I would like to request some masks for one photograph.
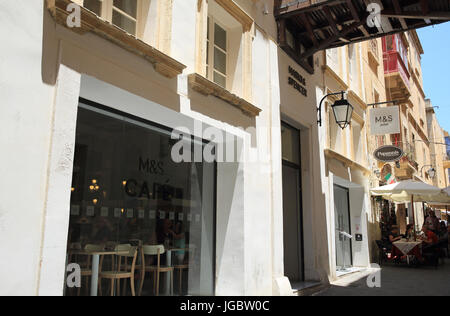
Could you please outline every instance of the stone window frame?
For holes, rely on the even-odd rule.
[[[229,30],[226,25],[225,25],[212,16],[208,16],[207,26],[209,34],[209,40],[207,37],[207,45],[206,49],[208,50],[206,61],[206,69],[207,69],[205,74],[206,78],[214,82],[214,71],[225,78],[225,89],[229,88],[229,54],[230,56],[229,47],[229,38],[230,34]],[[214,68],[215,57],[215,48],[216,48],[225,54],[226,62],[226,66],[225,73],[223,73],[218,70]],[[226,35],[226,45],[225,49],[218,46],[215,41],[215,27],[216,25],[225,31]]]
[[[144,58],[152,64],[157,72],[166,77],[172,79],[183,73],[186,66],[171,57],[165,53],[168,49],[167,45],[162,45],[158,42],[154,43],[156,47],[117,27],[82,6],[82,0],[45,0],[47,9],[54,20],[58,24],[69,29],[74,32],[79,34],[92,33],[101,37],[115,44],[132,53]],[[67,9],[68,5],[73,3],[80,5],[81,9],[81,26],[70,28],[67,25],[67,19],[70,13]],[[158,1],[165,10],[170,1],[163,0],[149,0],[152,1]],[[158,25],[157,30],[160,31],[166,27],[164,23],[168,20],[167,18]],[[157,10],[162,10],[159,6]]]
[[[242,79],[242,95],[236,97],[243,99],[248,102],[252,102],[252,43],[254,36],[255,28],[253,18],[248,15],[238,4],[231,0],[198,0],[197,4],[196,47],[195,76],[190,76],[193,78],[200,76],[207,78],[206,71],[206,53],[207,41],[206,37],[208,24],[208,6],[210,1],[214,1],[221,7],[239,23],[242,25]],[[228,88],[227,86],[227,92],[231,93]],[[198,81],[204,82],[202,79]]]
[[[143,0],[136,0],[137,3],[136,16],[135,18],[130,16],[124,12],[125,16],[126,16],[135,20],[136,24],[135,34],[130,33],[116,25],[112,21],[112,16],[114,9],[114,0],[99,0],[101,3],[101,11],[99,16],[96,12],[92,12],[97,15],[102,19],[106,21],[137,38],[142,38],[144,31],[142,28],[142,20]],[[84,0],[75,0],[74,2],[87,9],[84,5]],[[122,10],[118,9],[117,10],[121,14]]]

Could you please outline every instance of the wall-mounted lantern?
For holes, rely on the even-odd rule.
[[[423,176],[423,169],[427,167],[432,167],[425,173],[427,173],[430,179],[434,179],[436,176],[436,169],[432,166],[434,165],[426,165],[422,167],[420,173],[421,171],[422,178]]]
[[[344,97],[345,91],[340,92],[327,94],[322,99],[317,110],[318,112],[318,122],[319,126],[322,126],[322,117],[321,110],[323,101],[329,96],[336,95],[341,95],[341,99],[336,101],[331,107],[332,108],[336,123],[343,129],[350,125],[354,108]]]

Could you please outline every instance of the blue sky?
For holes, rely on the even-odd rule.
[[[450,22],[442,24],[428,27],[416,30],[420,38],[424,51],[424,55],[422,55],[422,65],[424,88],[425,93],[427,98],[431,99],[433,106],[439,106],[439,109],[436,109],[438,119],[441,125],[445,130],[450,132],[450,43]]]

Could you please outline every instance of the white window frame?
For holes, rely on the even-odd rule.
[[[229,32],[228,28],[221,23],[211,15],[209,15],[207,20],[209,33],[209,38],[206,39],[208,54],[207,52],[206,69],[206,78],[218,84],[214,80],[214,72],[218,72],[217,73],[225,78],[225,87],[222,87],[226,89],[229,87],[228,81],[228,76],[229,70],[228,72],[229,62],[229,36],[230,32]],[[214,49],[216,48],[226,55],[226,73],[224,74],[214,68]],[[226,48],[225,52],[221,47],[215,45],[215,37],[214,39],[215,34],[214,29],[216,24],[223,29],[226,33]]]
[[[141,17],[140,19],[142,4],[142,0],[136,0],[137,2],[137,7],[136,18],[133,17],[118,8],[114,7],[113,2],[114,4],[114,0],[100,0],[101,4],[101,13],[100,17],[105,20],[112,24],[113,24],[112,19],[114,10],[118,12],[122,15],[136,22],[135,34],[130,34],[136,37],[139,37],[140,29],[140,25]],[[121,28],[123,31],[127,32],[127,31]],[[116,26],[120,28],[120,27],[114,24]],[[84,4],[84,0],[83,1],[83,6]]]

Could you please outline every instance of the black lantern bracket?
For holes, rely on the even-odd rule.
[[[318,120],[317,122],[320,127],[322,126],[322,104],[324,100],[330,96],[339,95],[341,95],[342,99],[344,99],[344,94],[347,92],[343,91],[339,91],[341,92],[330,93],[324,96],[321,100],[319,104],[319,106],[317,110],[318,114]]]

